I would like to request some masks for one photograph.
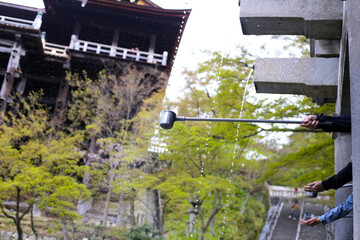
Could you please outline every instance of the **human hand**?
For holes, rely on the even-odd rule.
[[[304,122],[300,124],[301,127],[305,127],[311,130],[315,130],[317,128],[319,121],[317,120],[317,116],[315,115],[310,115],[306,117],[303,121]]]
[[[316,225],[320,223],[320,219],[319,217],[315,217],[313,218],[312,218],[308,220],[304,221],[305,220],[301,219],[301,224],[303,225],[312,226]]]
[[[311,192],[321,192],[325,190],[322,184],[322,181],[317,181],[310,183],[307,185],[303,187],[304,191]]]

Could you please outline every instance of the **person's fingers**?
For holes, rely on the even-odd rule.
[[[302,126],[308,126],[309,123],[313,120],[311,115],[309,116],[307,116],[307,117],[303,119],[303,123],[299,124]]]
[[[317,117],[316,115],[310,115],[306,117],[303,121],[304,122],[300,124],[300,126],[312,129],[316,128],[318,124]]]
[[[313,182],[311,183],[307,184],[309,185],[304,186],[304,191],[312,192],[315,191],[315,187],[314,187],[316,183],[317,182]]]
[[[309,123],[309,127],[314,128],[316,128],[318,124],[318,121],[317,120],[313,120]]]
[[[318,224],[320,221],[318,217],[313,217],[315,218],[312,218],[308,220],[304,221],[305,220],[301,219],[301,224],[303,225],[312,226]]]
[[[317,127],[319,123],[320,122],[316,120],[314,126],[314,128],[318,128]]]
[[[314,187],[315,191],[320,192],[324,190],[324,188],[322,184],[322,181],[316,181],[314,185]]]

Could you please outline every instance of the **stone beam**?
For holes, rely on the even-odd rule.
[[[340,45],[340,40],[338,39],[316,39],[315,42],[314,50],[315,54],[315,57],[339,57]]]
[[[265,58],[255,60],[255,68],[254,81],[257,94],[258,93],[294,94],[305,95],[314,98],[324,98],[326,102],[332,102],[336,99],[337,93],[338,70],[339,58]]]
[[[244,35],[304,35],[310,38],[316,38],[320,39],[327,38],[341,38],[343,8],[342,1],[316,0],[239,0],[240,8],[240,19],[242,30]]]

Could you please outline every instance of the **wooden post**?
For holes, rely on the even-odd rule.
[[[76,21],[74,26],[73,33],[71,36],[71,39],[69,48],[72,49],[79,50],[75,48],[77,47],[77,42],[80,30],[81,25],[80,25],[79,21]]]
[[[154,56],[155,50],[156,38],[155,34],[151,34],[153,35],[150,37],[149,49],[148,51],[149,53],[147,62],[150,63],[154,63]]]
[[[35,29],[40,29],[40,28],[42,24],[42,14],[43,14],[42,12],[38,12],[36,17],[33,23],[34,30]]]
[[[65,108],[68,95],[70,86],[69,87],[69,83],[66,79],[66,76],[65,71],[70,71],[70,69],[71,63],[70,65],[71,59],[70,61],[71,57],[70,55],[68,59],[65,64],[64,62],[63,68],[64,72],[62,74],[61,80],[60,80],[58,93],[55,104],[53,114],[53,120],[61,119],[61,114],[63,114]]]
[[[166,51],[163,52],[162,65],[165,66],[167,65],[167,62],[168,52]]]
[[[111,57],[115,57],[116,55],[116,49],[118,44],[119,34],[119,29],[116,29],[114,32],[113,36],[112,43],[110,51],[110,55]]]
[[[21,41],[21,35],[17,34],[16,36],[16,40],[11,51],[6,71],[0,93],[0,99],[2,99],[1,110],[4,113],[6,110],[7,104],[13,85],[15,72],[19,67],[20,59],[21,55],[24,55],[24,52],[22,48]]]

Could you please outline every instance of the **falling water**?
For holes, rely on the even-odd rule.
[[[239,135],[240,129],[240,121],[237,126],[236,138],[235,139],[236,141],[234,146],[233,157],[230,169],[229,179],[229,183],[231,186],[232,182],[232,178],[234,163],[236,155],[237,149],[238,151],[239,146],[237,143]],[[249,81],[253,72],[253,71],[252,67],[247,77],[244,89],[244,92],[241,105],[239,116],[239,120],[240,119],[242,118],[242,114],[245,101],[246,98],[247,88]],[[225,208],[224,213],[223,220],[222,233],[220,234],[224,235],[225,234],[226,220],[226,215],[227,211]],[[230,187],[226,190],[228,190],[228,192],[226,196],[226,202],[225,206],[228,207],[229,205],[229,201],[231,188]],[[242,166],[244,167],[245,165],[243,162]]]

